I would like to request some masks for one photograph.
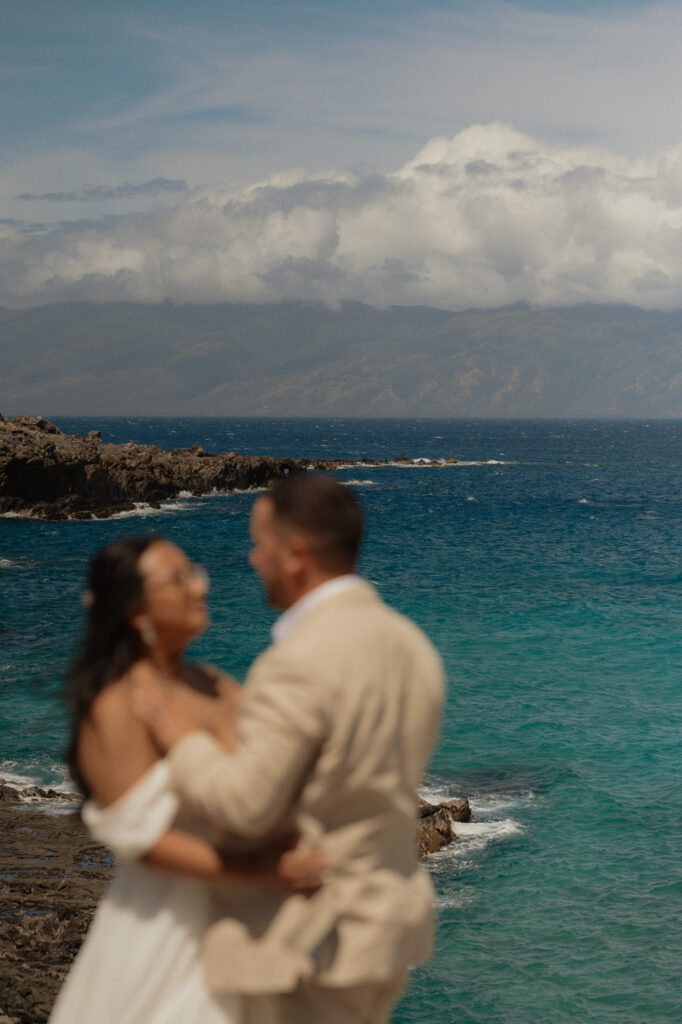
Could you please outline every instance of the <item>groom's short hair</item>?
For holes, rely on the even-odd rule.
[[[352,571],[358,555],[363,533],[363,511],[353,492],[332,477],[319,475],[291,476],[277,482],[266,495],[272,502],[276,522],[302,533],[310,543],[318,563],[325,568],[337,571]]]

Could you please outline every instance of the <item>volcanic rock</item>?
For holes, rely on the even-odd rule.
[[[14,514],[49,520],[103,518],[144,505],[158,508],[160,502],[185,493],[196,496],[219,492],[263,488],[286,476],[303,474],[310,470],[325,471],[360,465],[389,465],[393,459],[318,460],[249,456],[233,452],[219,454],[207,452],[196,444],[187,449],[163,450],[153,445],[102,443],[100,431],[90,430],[86,437],[65,434],[45,418],[21,415],[9,420],[0,414],[0,515]],[[419,465],[436,467],[456,463],[456,458],[444,460],[418,460]],[[414,465],[413,459],[401,458],[399,464]]]
[[[220,455],[204,452],[199,446],[167,452],[155,446],[130,443],[120,445],[104,444],[98,431],[90,431],[87,437],[66,434],[42,417],[18,416],[10,420],[0,415],[0,514],[14,513],[43,519],[100,518],[124,511],[132,511],[138,503],[154,506],[183,492],[195,495],[265,487],[286,476],[305,473],[310,464],[307,460],[284,458],[245,456],[233,452]]]
[[[81,943],[93,913],[111,873],[111,856],[91,839],[76,813],[45,814],[28,804],[0,805],[0,1022],[9,1021],[13,1024],[43,1024],[47,1019],[57,991]]]
[[[469,802],[465,799],[455,799],[437,804],[432,804],[420,798],[418,810],[419,819],[417,833],[417,843],[419,852],[422,856],[436,852],[456,841],[457,837],[451,828],[454,822],[469,822],[472,816]]]

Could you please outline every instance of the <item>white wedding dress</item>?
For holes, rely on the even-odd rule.
[[[88,934],[55,1003],[48,1024],[239,1024],[238,997],[212,995],[203,982],[199,945],[207,928],[218,916],[218,904],[207,883],[154,871],[137,861],[171,825],[212,839],[205,826],[183,809],[170,787],[169,764],[162,759],[116,802],[104,809],[91,800],[84,805],[83,818],[95,838],[112,849],[118,861],[112,882],[93,918]]]

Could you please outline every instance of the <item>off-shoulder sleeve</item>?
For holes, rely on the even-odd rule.
[[[172,826],[179,809],[179,798],[171,788],[169,763],[163,758],[148,771],[125,793],[113,803],[103,808],[93,800],[86,801],[82,810],[82,817],[93,837],[108,847],[118,858],[131,860],[139,858],[151,849],[162,835]]]

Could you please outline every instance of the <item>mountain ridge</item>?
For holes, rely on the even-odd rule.
[[[67,303],[16,310],[0,309],[0,409],[4,414],[65,415],[455,416],[682,417],[682,311],[652,312],[625,305],[562,307],[540,310],[522,306],[455,312],[420,306],[380,309],[349,302],[336,310],[310,303],[182,305],[125,303]]]

